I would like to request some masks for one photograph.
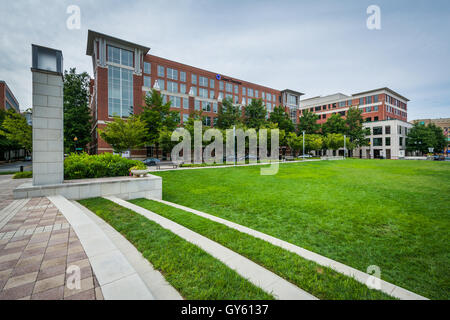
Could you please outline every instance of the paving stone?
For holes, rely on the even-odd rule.
[[[44,256],[44,258],[45,260],[57,258],[62,257],[66,257],[68,253],[67,250],[68,249],[61,249],[59,250],[55,250],[51,252],[46,252]]]
[[[34,294],[46,291],[60,286],[64,286],[65,276],[65,274],[60,274],[60,275],[37,281],[34,288],[33,293]]]
[[[4,249],[8,249],[12,248],[21,247],[21,248],[24,247],[28,244],[28,241],[27,240],[23,240],[21,241],[11,242],[7,244],[4,248]]]
[[[0,263],[0,271],[3,271],[9,269],[14,268],[14,267],[19,260],[20,259],[16,259],[16,260],[7,261],[7,262]]]
[[[61,257],[57,258],[48,260],[44,260],[42,263],[41,267],[42,269],[59,265],[66,265],[66,257]]]
[[[10,277],[7,282],[3,289],[3,290],[7,290],[33,282],[34,283],[36,279],[38,273],[36,272],[31,272],[33,273],[28,273],[23,275],[14,277]]]
[[[37,280],[41,280],[56,276],[61,274],[65,274],[66,272],[66,265],[60,264],[62,265],[57,265],[50,267],[45,268],[41,268],[38,275]]]
[[[23,252],[14,252],[16,253],[12,253],[3,255],[0,256],[0,263],[6,262],[14,260],[19,259],[22,253]]]
[[[68,264],[79,260],[86,259],[87,257],[86,253],[83,251],[84,252],[80,252],[68,255],[67,260],[67,262]]]
[[[17,267],[15,267],[13,271],[12,276],[18,276],[34,272],[38,272],[40,269],[41,262],[34,262],[36,263],[31,263]]]
[[[0,292],[0,300],[15,300],[26,297],[31,295],[34,286],[34,282],[23,285],[8,290],[4,290]]]
[[[80,289],[69,289],[67,284],[65,287],[64,290],[64,296],[65,300],[66,298],[83,292],[87,290],[93,290],[94,288],[93,278],[91,277],[87,277],[89,278],[82,279],[80,282]],[[94,297],[95,299],[95,295],[94,293]]]
[[[60,286],[49,290],[38,293],[32,295],[31,299],[34,300],[59,300],[63,299],[64,295],[64,286]]]
[[[93,289],[91,289],[80,293],[68,296],[63,299],[67,300],[95,300],[96,298],[95,290]]]
[[[96,300],[104,300],[104,298],[100,287],[96,287],[95,290],[95,294]]]

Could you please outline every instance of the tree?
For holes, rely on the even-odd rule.
[[[343,134],[346,133],[346,122],[343,117],[339,114],[333,114],[332,116],[328,118],[326,122],[322,125],[322,132],[325,134],[335,133],[339,133]]]
[[[330,150],[337,150],[344,147],[344,137],[342,134],[330,133],[332,134],[327,134],[323,139],[325,147]],[[349,138],[346,138],[346,143],[350,143]]]
[[[269,122],[278,124],[278,129],[283,130],[287,133],[294,132],[295,128],[294,124],[285,110],[283,106],[279,106],[274,108],[274,109],[270,114]]]
[[[323,140],[323,136],[319,134],[308,134],[306,135],[305,136],[305,152],[308,153],[311,151],[317,151],[323,149],[324,142]]]
[[[288,134],[287,134],[286,138],[287,144],[291,150],[292,155],[295,156],[300,149],[302,148],[303,144],[303,138],[302,136],[298,137],[296,133],[292,132]]]
[[[77,74],[75,68],[71,68],[69,72],[66,70],[64,74],[64,105],[64,146],[67,153],[74,151],[76,147],[84,148],[91,140],[92,117],[89,105],[89,94],[90,76],[85,72]],[[77,141],[73,140],[77,137]]]
[[[305,131],[307,134],[311,134],[318,133],[320,129],[320,124],[317,123],[318,118],[319,119],[318,115],[314,114],[315,113],[308,111],[310,110],[304,110],[302,115],[299,119],[299,124],[298,126],[299,132]]]
[[[8,140],[19,145],[29,152],[33,151],[32,150],[32,127],[28,123],[25,117],[21,114],[17,113],[13,110],[8,110],[5,115],[0,129],[0,135],[4,136]]]
[[[227,98],[223,100],[222,105],[219,109],[217,123],[217,127],[221,129],[227,129],[231,128],[235,125],[242,123],[241,118],[241,112],[238,106],[233,105],[232,98]]]
[[[249,105],[245,106],[244,115],[244,124],[249,128],[253,128],[256,130],[265,125],[267,121],[266,118],[267,112],[263,103],[261,99],[253,99]]]
[[[348,148],[351,150],[358,147],[363,146],[368,146],[368,141],[366,137],[370,132],[370,128],[364,128],[363,125],[362,110],[356,107],[352,107],[348,110],[345,122],[346,124],[346,134],[349,138],[351,143],[352,149]]]
[[[161,140],[161,134],[165,135],[164,131],[172,131],[176,129],[180,121],[180,116],[178,111],[170,111],[171,101],[164,103],[160,92],[156,90],[152,90],[145,98],[145,106],[143,107],[143,111],[140,115],[140,117],[146,124],[147,133],[146,136],[146,143],[149,145],[155,145],[157,153],[158,155],[158,147]]]
[[[431,123],[426,126],[425,124],[415,123],[413,127],[409,130],[407,138],[407,151],[418,151],[424,154],[429,152],[429,148],[433,148],[435,152],[441,152],[444,150],[446,143],[446,139],[443,133],[442,129]]]
[[[119,117],[114,117],[114,120],[106,125],[104,130],[99,129],[98,131],[102,139],[113,147],[114,151],[119,153],[139,147],[141,147],[145,145],[147,133],[146,123],[139,117],[134,115],[125,120]]]
[[[7,111],[2,109],[0,109],[0,159],[2,159],[4,153],[8,151],[16,150],[21,149],[21,147],[17,142],[7,139],[3,134],[2,136],[1,131],[6,129],[4,128],[3,127],[3,122],[5,119],[7,115]]]

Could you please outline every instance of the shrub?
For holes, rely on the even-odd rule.
[[[67,157],[64,162],[64,175],[67,180],[75,179],[96,178],[106,177],[125,176],[129,176],[129,169],[134,166],[145,166],[143,163],[137,160],[132,160],[124,158],[119,155],[115,155],[108,153],[97,155],[89,155],[85,153],[80,154],[72,154]]]
[[[30,171],[26,171],[22,172],[18,172],[14,174],[13,179],[19,179],[32,178],[32,172]]]

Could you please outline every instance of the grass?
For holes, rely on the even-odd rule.
[[[260,299],[273,299],[272,296],[240,276],[234,271],[196,246],[188,242],[144,217],[132,211],[103,198],[86,199],[78,201],[107,222],[130,241],[157,270],[161,271],[168,282],[179,291],[182,296],[187,299],[211,299],[230,300],[243,299],[247,300]]]
[[[381,278],[432,299],[450,299],[450,278],[447,267],[450,263],[449,240],[450,221],[449,217],[450,163],[425,161],[365,160],[350,159],[343,161],[328,161],[282,164],[278,174],[273,176],[260,176],[260,166],[159,172],[152,173],[163,178],[163,199],[177,203],[215,215],[271,235],[344,263],[365,272],[370,265],[378,265],[381,269]]]
[[[349,299],[353,300],[360,299],[391,299],[380,291],[373,290],[351,278],[338,273],[328,268],[322,267],[295,254],[282,249],[264,241],[230,228],[224,225],[176,208],[171,207],[161,203],[144,199],[138,199],[129,201],[135,204],[161,215],[213,240],[246,257],[289,281],[320,299]]]
[[[17,171],[2,171],[4,172],[0,172],[0,175],[13,175],[19,172]]]
[[[32,178],[32,176],[33,176],[31,171],[25,171],[23,172],[19,172],[15,173],[13,177],[11,178],[15,179],[19,179]]]

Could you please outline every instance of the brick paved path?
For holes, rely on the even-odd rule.
[[[21,299],[50,299],[54,300],[65,299],[103,299],[99,285],[81,243],[65,218],[47,198],[36,198],[31,200],[10,219],[0,230],[0,300]],[[75,274],[67,270],[78,267],[81,272],[79,289],[75,288],[69,289]]]
[[[1,210],[7,206],[14,200],[13,197],[13,189],[27,182],[31,182],[31,179],[12,179],[12,175],[0,175],[0,210]]]

